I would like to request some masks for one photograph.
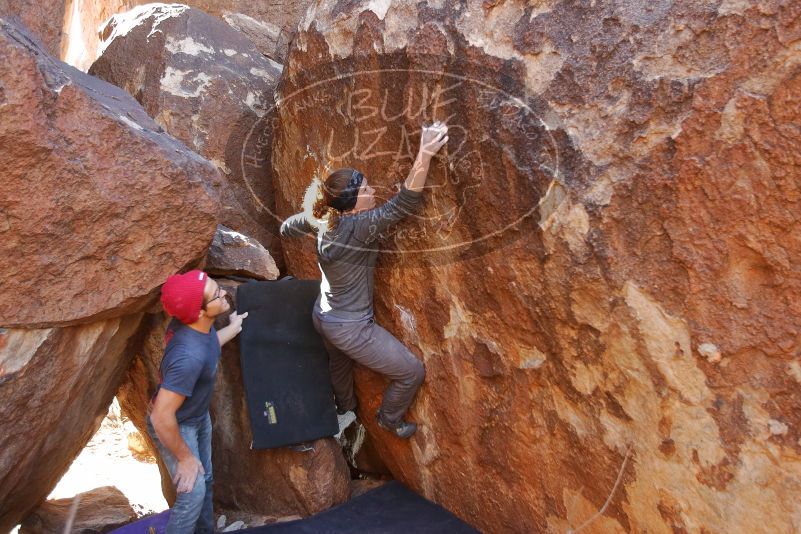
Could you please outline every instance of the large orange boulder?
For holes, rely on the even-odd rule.
[[[0,299],[0,326],[49,326],[89,321],[139,311],[153,301],[160,283],[171,273],[204,256],[217,227],[214,206],[205,185],[216,178],[216,168],[163,131],[131,96],[113,85],[87,75],[49,56],[21,27],[0,18],[0,166],[5,174],[0,186],[0,290],[7,298]]]
[[[166,275],[203,258],[216,228],[214,205],[203,183],[217,173],[214,166],[162,131],[130,96],[114,86],[80,72],[49,56],[26,29],[0,18],[0,163],[5,172],[0,189],[0,293],[0,384],[0,531],[8,531],[44,500],[99,425],[129,365],[142,310],[151,306]]]
[[[222,225],[219,225],[211,244],[206,260],[204,270],[213,276],[235,276],[261,280],[275,280],[280,274],[273,258],[267,250],[257,241],[250,237],[234,231]]]
[[[199,10],[179,5],[149,4],[112,17],[105,26],[108,36],[103,53],[88,72],[122,88],[139,101],[148,114],[169,133],[215,164],[220,171],[220,180],[212,184],[219,197],[218,212],[223,225],[256,239],[281,261],[280,243],[274,236],[277,230],[272,190],[271,154],[272,113],[274,106],[273,94],[281,72],[281,66],[263,56],[245,36],[222,21]]]
[[[186,3],[221,19],[247,36],[264,55],[283,64],[290,43],[295,34],[299,22],[313,2],[312,0],[297,0],[289,2],[281,0],[264,0],[256,2],[248,0],[191,0]]]
[[[794,532],[801,528],[796,492],[801,470],[801,246],[798,217],[801,198],[801,48],[801,10],[795,3],[703,2],[552,2],[533,4],[488,1],[420,3],[403,0],[396,2],[321,3],[307,15],[294,42],[279,90],[279,122],[274,153],[279,211],[284,217],[296,211],[312,177],[339,166],[358,166],[385,199],[411,168],[421,123],[440,118],[451,125],[450,142],[433,164],[423,211],[386,236],[375,289],[377,319],[425,361],[428,377],[409,416],[423,427],[409,443],[394,439],[371,423],[385,381],[367,370],[356,373],[362,417],[388,468],[398,478],[487,532],[641,531]],[[289,271],[299,277],[318,276],[311,240],[284,244]]]

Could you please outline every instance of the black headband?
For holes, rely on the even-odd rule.
[[[358,195],[364,176],[363,174],[356,170],[353,170],[349,181],[345,188],[341,191],[339,195],[330,202],[330,206],[342,212],[347,211],[353,208],[357,201]]]

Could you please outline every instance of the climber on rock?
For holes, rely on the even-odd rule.
[[[213,325],[216,318],[231,309],[224,290],[203,271],[193,270],[186,273],[170,276],[162,286],[161,299],[165,311],[174,317],[165,334],[166,346],[160,369],[160,383],[149,408],[147,427],[176,486],[177,498],[171,510],[166,530],[167,534],[190,533],[213,533],[215,526],[212,501],[211,422],[209,411],[221,347],[240,333],[246,314],[231,313],[228,326],[216,331]]]
[[[376,415],[378,425],[402,438],[409,438],[416,432],[417,424],[404,421],[404,416],[424,378],[425,373],[423,363],[389,332],[374,322],[373,313],[374,270],[379,250],[378,241],[384,231],[420,207],[431,159],[448,140],[446,124],[437,122],[422,129],[420,149],[410,172],[399,192],[380,207],[375,207],[374,190],[361,172],[350,168],[340,169],[330,174],[323,183],[316,179],[306,197],[315,199],[311,209],[292,216],[283,223],[280,230],[282,237],[298,237],[317,231],[317,257],[322,276],[319,295],[313,310],[313,321],[316,329],[322,336],[330,357],[330,371],[338,414],[357,408],[352,371],[354,361],[390,378],[391,382],[385,391],[382,404]]]

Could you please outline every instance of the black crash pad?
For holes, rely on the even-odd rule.
[[[262,449],[281,447],[336,434],[338,430],[336,412],[328,365],[328,356],[321,338],[312,325],[312,310],[319,288],[319,281],[286,278],[278,281],[252,282],[240,285],[237,290],[237,308],[239,313],[248,312],[240,337],[241,364],[253,438],[252,449]]]
[[[478,530],[464,522],[442,507],[416,494],[397,482],[393,481],[319,514],[303,519],[242,530],[238,532],[253,534],[348,534],[360,533],[381,534],[480,534]]]

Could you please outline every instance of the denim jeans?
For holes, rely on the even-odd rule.
[[[192,490],[187,493],[177,493],[177,498],[170,512],[169,520],[166,529],[166,534],[213,534],[215,526],[212,499],[212,488],[211,435],[212,429],[210,416],[207,411],[205,417],[198,423],[179,423],[179,431],[187,446],[200,461],[205,472],[204,476],[199,474]],[[177,460],[169,450],[159,441],[148,415],[147,420],[148,433],[154,441],[169,472],[170,476],[174,478],[177,470]]]

